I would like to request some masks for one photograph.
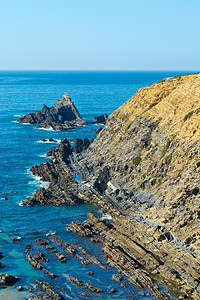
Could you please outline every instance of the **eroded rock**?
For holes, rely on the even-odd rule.
[[[37,110],[36,112],[32,113],[28,113],[24,116],[21,116],[17,121],[17,122],[22,123],[37,124],[41,124],[41,127],[46,128],[51,128],[55,130],[59,130],[64,131],[70,129],[72,129],[78,125],[78,126],[83,125],[87,125],[87,122],[82,119],[79,113],[71,99],[67,93],[65,93],[61,98],[57,100],[53,107],[48,107],[44,104],[41,112]],[[44,142],[46,141],[45,139]]]

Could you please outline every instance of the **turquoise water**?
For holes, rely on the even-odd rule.
[[[99,245],[92,245],[87,238],[79,237],[65,230],[70,223],[79,219],[85,221],[88,210],[101,217],[101,211],[96,207],[92,205],[67,206],[63,207],[45,206],[23,207],[19,205],[21,201],[32,195],[38,188],[46,185],[28,171],[32,165],[39,164],[48,159],[44,155],[52,146],[56,146],[61,138],[95,138],[96,134],[89,130],[98,126],[92,123],[94,116],[105,113],[110,114],[133,95],[141,87],[146,86],[169,76],[179,75],[179,72],[21,72],[6,72],[0,71],[0,122],[1,126],[0,145],[0,172],[1,176],[0,187],[0,250],[5,255],[1,261],[6,267],[0,272],[20,276],[21,280],[12,287],[0,287],[0,299],[27,299],[31,295],[26,288],[34,283],[34,277],[51,282],[51,280],[43,272],[33,269],[26,260],[24,253],[25,244],[32,243],[39,238],[44,238],[48,232],[52,231],[69,243],[76,242],[89,249],[91,253],[95,253],[100,260],[104,261]],[[16,123],[18,115],[41,110],[44,103],[51,107],[59,97],[60,98],[65,92],[69,94],[83,118],[88,121],[89,125],[66,132],[61,132],[39,129],[32,125],[25,125]],[[65,264],[59,263],[52,254],[51,266],[54,273],[61,275],[56,280],[57,286],[62,278],[68,295],[73,299],[82,299],[79,289],[69,282],[69,277],[73,275],[81,279],[87,278],[88,282],[91,278],[82,271],[83,266],[75,259],[71,259]],[[129,299],[125,290],[119,289],[119,284],[109,279],[111,274],[117,272],[111,269],[109,273],[97,267],[88,267],[97,273],[91,281],[98,286],[107,290],[112,287],[116,287],[117,293],[112,295],[105,294],[104,299]],[[145,297],[138,295],[133,287],[129,286],[130,291],[135,293],[131,299],[145,299]],[[41,143],[40,138],[55,138],[56,143]],[[21,240],[19,244],[12,242],[10,236],[20,236]],[[24,286],[24,292],[16,292],[16,285]],[[102,295],[96,294],[93,299],[102,299]],[[3,200],[5,196],[9,200]]]

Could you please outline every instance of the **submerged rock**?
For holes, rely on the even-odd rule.
[[[116,289],[115,288],[111,288],[110,292],[109,293],[109,294],[117,292],[116,291]]]
[[[123,276],[122,278],[119,274],[113,274],[112,276],[112,280],[113,280],[117,282],[121,282],[123,280]]]
[[[12,240],[18,242],[21,240],[21,237],[11,237]]]
[[[0,269],[4,268],[5,266],[5,264],[4,266],[1,262],[0,265]]]

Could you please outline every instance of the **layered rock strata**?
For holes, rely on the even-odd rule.
[[[73,182],[73,172],[81,177],[81,183],[76,185],[77,194],[82,200],[96,203],[113,216],[112,228],[107,228],[100,222],[93,220],[92,231],[88,225],[72,223],[72,230],[84,236],[91,236],[94,242],[104,236],[103,250],[109,262],[122,273],[127,272],[131,274],[133,284],[144,286],[147,281],[153,292],[161,292],[155,287],[154,280],[160,278],[170,290],[177,289],[185,297],[189,296],[193,299],[200,299],[200,237],[199,233],[200,217],[200,178],[199,174],[200,164],[200,74],[190,74],[185,76],[177,76],[173,78],[167,78],[150,86],[141,89],[129,100],[109,117],[104,128],[93,142],[82,152],[71,151],[66,160],[65,177],[67,181],[67,172],[71,174],[71,182]],[[54,162],[54,155],[52,151],[52,175],[58,161],[58,165],[63,165],[57,158]],[[57,204],[52,196],[50,204]],[[162,294],[155,294],[159,298],[163,298]],[[48,175],[47,180],[52,176]]]
[[[37,279],[36,280],[37,285],[31,288],[31,292],[38,295],[28,299],[64,299],[71,298],[66,290],[68,290],[70,282],[73,286],[77,284],[78,288],[75,293],[76,299],[79,299],[79,294],[85,297],[90,296],[95,297],[95,293],[103,293],[102,299],[106,297],[106,294],[110,293],[110,289],[104,284],[104,289],[98,285],[94,284],[94,277],[99,273],[89,269],[88,266],[91,268],[95,266],[100,267],[104,271],[106,276],[109,276],[110,270],[98,259],[94,256],[90,254],[88,250],[76,243],[70,244],[59,237],[55,235],[49,234],[45,240],[39,239],[35,241],[32,245],[28,244],[25,251],[28,262],[35,268],[47,274],[52,278],[51,283],[42,281]],[[62,277],[62,273],[57,276],[50,271],[53,265],[52,263],[54,258],[51,256],[50,252],[54,253],[58,263],[66,263],[66,272],[69,272],[70,276],[66,282],[66,277]],[[76,259],[80,265],[80,271],[82,271],[82,281],[73,275],[77,270],[72,270],[68,269],[68,261],[72,260]],[[44,267],[40,262],[41,261],[49,267]],[[118,290],[124,288],[124,286],[119,286]],[[58,287],[58,280],[61,280]],[[62,261],[64,257],[66,260]],[[86,289],[87,293],[84,293]],[[88,268],[83,268],[83,266]],[[113,287],[112,289],[116,291]]]
[[[52,147],[50,151],[46,154],[52,157],[52,160],[45,162],[41,165],[36,165],[31,168],[31,172],[35,175],[40,176],[42,180],[50,183],[48,189],[42,188],[38,189],[32,198],[30,197],[26,199],[23,203],[25,205],[34,205],[35,203],[39,203],[42,205],[49,204],[47,205],[79,204],[87,201],[85,197],[79,192],[78,188],[78,184],[75,179],[74,175],[69,167],[70,160],[70,156],[75,152],[77,156],[80,152],[84,152],[90,144],[90,142],[87,138],[83,140],[79,139],[75,140],[73,148],[67,139],[62,140],[58,147]]]
[[[71,99],[67,93],[65,93],[62,97],[55,102],[54,107],[48,107],[44,103],[41,113],[39,110],[33,113],[28,113],[24,116],[22,116],[16,121],[20,123],[36,124],[40,124],[41,127],[46,128],[51,128],[55,130],[59,130],[64,131],[70,129],[72,129],[77,126],[87,125],[87,122],[83,120],[77,109]]]

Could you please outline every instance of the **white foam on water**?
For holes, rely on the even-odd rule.
[[[37,175],[32,175],[35,179],[35,180],[39,181],[43,179],[39,176]]]
[[[46,190],[48,188],[51,182],[43,182],[43,180],[40,184],[40,186],[45,188]]]
[[[46,234],[47,238],[49,235],[55,235],[56,233],[56,231],[50,231]]]
[[[55,131],[52,126],[48,126],[45,128],[41,127],[43,128],[37,128],[37,129],[51,131]]]
[[[47,154],[41,154],[43,155],[38,155],[39,157],[44,158],[48,157]]]
[[[22,117],[24,115],[17,114],[12,116],[16,117]]]
[[[16,121],[10,121],[13,123],[19,123]]]
[[[23,203],[23,201],[21,201],[17,204],[20,206],[24,206]]]
[[[30,170],[31,169],[27,169],[27,170],[26,174],[27,172],[29,176],[32,177],[33,180],[28,181],[28,184],[31,185],[38,185],[39,182],[40,187],[45,187],[43,188],[47,189],[51,182],[46,182],[41,180],[43,179],[41,177],[37,175],[33,175]],[[35,193],[34,191],[33,195]]]
[[[37,143],[42,143],[49,144],[56,143],[56,144],[61,142],[61,139],[54,139],[54,141],[50,141],[48,140],[44,141],[38,140],[40,141],[34,141]]]

